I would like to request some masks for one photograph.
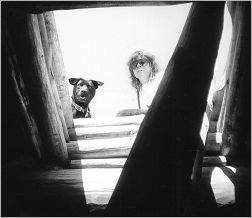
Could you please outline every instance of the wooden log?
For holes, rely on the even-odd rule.
[[[225,166],[227,165],[227,161],[225,157],[226,156],[205,156],[203,159],[203,166],[207,167],[210,166]]]
[[[199,143],[198,148],[196,154],[194,163],[191,176],[191,180],[194,187],[197,187],[201,177],[202,165],[204,153],[204,149],[206,144],[207,136],[209,128],[209,122],[208,117],[206,112],[205,112],[202,119],[202,123],[200,132],[200,136],[202,141],[203,142]]]
[[[233,27],[233,31],[232,40],[227,70],[228,74],[228,84],[225,102],[226,105],[224,119],[224,125],[222,151],[222,155],[227,155],[230,162],[242,160],[246,162],[246,164],[250,165],[251,159],[251,120],[248,118],[251,117],[251,70],[250,66],[251,62],[251,53],[245,48],[251,46],[251,4],[248,2],[229,2],[228,6],[231,16]]]
[[[221,87],[221,89],[214,92],[212,101],[213,103],[213,107],[210,119],[212,121],[216,121],[216,122],[218,121],[221,109],[222,101],[223,101],[223,97],[225,89],[225,87],[224,85],[222,89]]]
[[[41,39],[46,63],[47,69],[48,74],[51,85],[54,98],[58,112],[61,122],[62,127],[66,142],[68,142],[71,140],[70,139],[65,121],[61,103],[59,97],[57,88],[53,75],[51,71],[52,53],[52,49],[49,45],[47,33],[43,14],[37,14],[39,26]]]
[[[38,23],[37,16],[32,14],[28,14],[24,19],[25,24],[24,26],[26,33],[28,34],[24,36],[26,41],[21,43],[26,43],[26,54],[24,57],[24,62],[28,65],[22,70],[26,70],[23,76],[27,85],[29,94],[31,97],[31,101],[34,111],[39,130],[42,138],[44,147],[46,152],[49,164],[65,167],[69,165],[67,149],[62,127],[53,96],[45,62]]]
[[[174,53],[166,69],[166,71],[150,107],[141,125],[137,136],[128,158],[131,160],[130,165],[135,167],[128,167],[129,163],[127,159],[121,175],[107,207],[108,216],[185,216],[189,196],[191,188],[191,175],[198,146],[201,142],[199,134],[202,122],[202,118],[206,108],[206,101],[220,42],[223,20],[224,2],[206,3],[194,2],[189,13],[188,17]]]
[[[52,70],[57,87],[65,119],[67,127],[68,128],[72,128],[73,126],[73,118],[71,106],[70,101],[70,96],[68,88],[68,83],[66,75],[64,63],[59,41],[57,33],[56,25],[54,17],[52,10],[51,12],[45,12],[44,14],[44,18],[46,26],[48,39],[49,41],[49,45],[52,49]]]
[[[32,13],[39,13],[47,11],[60,10],[66,10],[79,9],[90,8],[111,7],[120,7],[151,6],[163,6],[180,4],[191,3],[187,1],[152,1],[137,1],[133,2],[121,1],[115,2],[117,1],[107,1],[102,2],[94,1],[81,2],[75,1],[71,2],[69,1],[65,1],[61,2],[59,1],[57,2],[33,2],[18,4],[14,2],[9,3],[9,4],[13,9],[27,12]]]
[[[86,205],[85,193],[83,187],[82,169],[66,170],[59,170],[49,170],[45,171],[41,170],[33,171],[21,171],[21,170],[5,173],[5,190],[3,195],[5,200],[4,206],[5,206],[3,214],[7,216],[22,216],[47,217],[54,216],[58,217],[71,216],[89,216],[88,208]]]
[[[223,133],[224,127],[225,118],[226,112],[226,101],[227,97],[228,85],[228,81],[226,81],[227,84],[223,87],[225,87],[224,90],[222,103],[219,117],[216,127],[216,131],[219,132]],[[230,50],[229,52],[229,57],[230,55]]]
[[[33,147],[34,148],[29,148],[32,150],[31,154],[35,154],[37,160],[39,161],[43,161],[44,159],[44,152],[43,150],[41,138],[32,112],[29,107],[31,106],[28,104],[27,97],[28,99],[26,88],[25,88],[22,76],[20,73],[19,64],[18,66],[17,59],[15,49],[11,41],[11,37],[7,28],[5,21],[3,21],[2,24],[4,26],[5,32],[2,39],[4,42],[4,49],[7,61],[9,65],[10,69],[10,79],[11,77],[10,83],[15,91],[17,97],[18,103],[16,107],[20,108],[21,113],[23,117],[23,128],[25,129],[25,133],[28,137],[29,142],[30,142]]]
[[[29,199],[30,196],[35,198],[30,198],[30,202],[36,202],[37,198],[47,197],[47,200],[53,199],[53,196],[62,197],[69,207],[72,203],[70,200],[75,202],[80,200],[83,205],[85,201],[83,198],[84,195],[87,203],[104,204],[108,203],[122,170],[119,168],[108,169],[110,168],[88,168],[86,169],[67,169],[53,170],[23,171],[8,171],[8,173],[2,172],[6,179],[3,181],[7,181],[9,185],[5,187],[4,194],[8,193],[8,198],[4,195],[2,195],[3,199],[12,199],[12,200],[8,208],[12,209],[20,205],[20,211],[30,211],[31,204],[22,204],[22,201],[14,201],[17,198]],[[248,207],[245,211],[250,213],[250,194],[249,190],[251,186],[251,182],[250,178],[251,174],[251,169],[242,167],[236,167],[227,166],[223,167],[203,167],[201,182],[199,186],[205,200],[197,202],[205,209],[208,195],[206,195],[207,190],[211,190],[211,197],[223,206],[227,206],[231,203],[235,203],[237,207],[242,202]],[[209,210],[202,210],[204,216],[208,216],[210,212]],[[231,181],[235,184],[235,194],[240,197],[237,199],[234,194],[234,186],[231,185]],[[41,211],[34,211],[37,215],[41,213]],[[58,209],[65,212],[67,208]],[[227,175],[230,179],[232,181],[227,180]],[[45,200],[44,204],[49,204]],[[198,208],[196,209],[200,210],[203,208]],[[12,213],[8,210],[8,214]],[[50,214],[49,210],[46,214]],[[35,203],[31,203],[35,206],[36,207]],[[17,206],[12,203],[15,202]],[[58,216],[60,212],[58,211]]]
[[[71,141],[68,143],[67,144],[68,149],[72,152],[85,151],[96,151],[109,149],[114,148],[131,148],[134,142],[135,138],[136,137],[120,137],[118,138],[109,138],[99,139],[85,140]]]
[[[97,151],[93,152],[89,151],[87,152],[81,151],[73,153],[74,152],[69,152],[69,157],[71,160],[88,159],[92,159],[109,158],[123,158],[128,157],[129,154],[131,149],[129,148],[122,148],[120,149],[116,148],[118,149],[113,149]]]
[[[103,159],[87,159],[75,160],[71,160],[71,163],[70,168],[74,169],[83,168],[83,169],[90,168],[123,168],[124,165],[126,161],[126,158],[107,158]]]
[[[208,132],[206,142],[205,148],[205,152],[216,153],[218,152],[220,155],[221,150],[222,136],[222,134],[220,133],[212,133]]]
[[[95,139],[108,138],[123,137],[136,136],[137,132],[138,134],[139,125],[124,125],[120,126],[109,126],[93,127],[89,127],[70,129],[69,131],[70,139],[73,141],[87,139]]]
[[[75,169],[97,168],[123,168],[127,158],[122,158],[116,157],[118,158],[105,158],[87,159],[71,160],[71,163],[70,168]],[[203,165],[204,167],[215,166],[226,166],[227,164],[227,162],[225,156],[207,156],[203,158]]]
[[[127,157],[132,147],[135,137],[123,137],[119,138],[111,138],[86,140],[74,141],[69,142],[71,143],[67,143],[67,146],[69,154],[69,158],[73,160],[73,159],[77,159],[104,158],[123,157]]]
[[[73,119],[75,128],[82,127],[93,127],[106,126],[110,126],[127,125],[136,124],[140,125],[144,117],[144,115],[135,115],[137,116],[119,117],[103,117],[91,118],[87,119],[85,118]]]
[[[69,143],[67,143],[68,152],[69,152],[70,159],[93,158],[110,158],[114,157],[125,156],[127,157],[133,145],[135,138],[136,137],[122,137],[122,138],[100,139],[86,140],[76,141],[72,141]],[[215,155],[220,153],[220,144],[216,144],[215,146],[212,145],[205,149],[205,153],[208,154],[215,154]],[[223,157],[225,156],[215,156],[211,157],[204,157],[204,161],[202,162],[206,162],[206,160],[210,160],[212,163],[215,159],[216,164],[221,163],[220,161],[225,158]],[[216,137],[215,133],[212,137],[216,138]],[[201,178],[198,176],[197,181]],[[196,171],[195,174],[197,174]]]

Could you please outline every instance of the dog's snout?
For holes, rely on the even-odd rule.
[[[80,92],[84,94],[88,92],[89,91],[87,87],[86,86],[82,86],[80,90]]]

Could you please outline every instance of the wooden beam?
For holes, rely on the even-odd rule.
[[[126,158],[107,158],[103,159],[99,158],[100,159],[90,159],[72,160],[71,163],[70,168],[74,169],[83,168],[81,169],[92,168],[122,168],[124,165],[126,161]]]
[[[49,43],[46,28],[43,14],[37,14],[40,32],[41,40],[43,48],[47,69],[48,74],[52,89],[52,91],[56,105],[58,113],[60,118],[63,131],[66,141],[67,142],[71,141],[70,140],[70,139],[65,121],[64,115],[63,113],[62,106],[60,101],[58,92],[56,84],[53,76],[51,71],[52,69],[51,65],[52,55],[52,49],[49,45]]]
[[[137,132],[138,134],[139,125],[123,125],[121,126],[111,126],[91,127],[80,127],[72,129],[69,130],[70,139],[73,141],[79,140],[90,139],[112,138],[119,137],[123,137],[136,136]]]
[[[31,100],[32,106],[44,146],[49,164],[64,167],[69,166],[67,149],[62,127],[54,99],[48,75],[41,40],[37,16],[38,15],[29,14],[23,16],[20,25],[24,25],[22,31],[26,32],[26,34],[22,36],[24,41],[19,42],[24,44],[26,48],[25,56],[20,50],[19,53],[19,58],[24,61],[22,70],[24,71],[23,75]],[[21,49],[23,45],[17,48]]]
[[[4,183],[5,187],[4,193],[2,192],[5,203],[4,204],[4,208],[1,212],[7,216],[48,217],[80,216],[89,217],[89,212],[86,203],[85,194],[83,186],[82,169],[71,169],[67,170],[61,169],[54,170],[20,171],[22,170],[4,172],[4,176],[6,183]]]
[[[31,155],[35,153],[35,157],[39,162],[44,160],[45,157],[41,139],[35,119],[27,100],[28,99],[27,92],[20,70],[17,60],[16,52],[11,40],[11,37],[7,28],[7,23],[3,19],[2,23],[4,31],[3,40],[4,49],[6,61],[10,67],[8,72],[3,73],[9,73],[11,80],[9,81],[15,91],[17,98],[17,103],[16,107],[19,108],[23,117],[23,128],[25,129],[25,133],[28,137],[28,139],[33,147],[29,149],[32,149]]]
[[[224,6],[224,2],[207,3],[199,2],[194,2],[191,9],[174,53],[169,62],[162,80],[150,107],[141,125],[137,136],[132,148],[127,161],[107,207],[108,216],[185,216],[191,189],[191,176],[198,147],[202,142],[199,135],[202,122],[202,118],[206,108],[206,101],[216,59],[222,30]]]
[[[17,10],[26,12],[31,13],[40,13],[48,11],[59,10],[66,10],[90,8],[116,7],[126,7],[147,6],[164,6],[191,3],[191,1],[84,1],[86,2],[75,1],[69,2],[71,1],[66,1],[62,2],[12,2],[8,2],[8,6],[13,10]]]
[[[118,138],[109,138],[99,139],[85,140],[71,141],[68,143],[67,144],[68,149],[73,152],[82,151],[95,151],[111,149],[118,148],[131,148],[134,142],[135,138],[136,137],[120,137]]]
[[[203,159],[203,165],[204,167],[215,166],[225,166],[227,165],[227,161],[225,157],[226,156],[205,156]]]
[[[251,53],[247,48],[251,46],[251,2],[229,2],[228,6],[232,20],[233,31],[227,70],[227,88],[224,100],[225,113],[222,117],[223,129],[223,136],[222,155],[228,156],[229,161],[233,162],[236,161],[243,161],[250,166],[251,158],[251,104]]]
[[[85,152],[83,151],[73,152],[69,152],[69,158],[72,160],[89,159],[111,158],[123,158],[128,157],[128,156],[130,152],[131,148],[119,148],[121,149],[115,148],[117,149],[112,149],[96,151],[95,152],[89,151]]]
[[[212,153],[216,152],[214,153],[219,153],[220,155],[221,150],[221,146],[222,140],[221,142],[222,136],[222,134],[220,133],[212,133],[208,132],[205,146],[205,152],[208,153],[208,152],[211,153],[212,151]]]
[[[114,190],[117,180],[121,173],[121,168],[115,168],[111,169],[107,168],[89,168],[87,169],[65,169],[57,170],[15,171],[1,172],[5,179],[1,182],[5,182],[1,193],[4,200],[2,203],[2,215],[7,217],[20,215],[27,216],[31,215],[36,216],[59,216],[63,215],[74,216],[82,216],[83,214],[89,217],[91,214],[83,213],[83,207],[85,207],[85,202],[102,205],[107,204]],[[237,216],[249,217],[251,212],[251,192],[247,191],[251,189],[251,168],[224,166],[226,167],[202,167],[202,176],[199,188],[201,196],[194,196],[198,201],[195,202],[196,213],[192,215],[193,217],[199,214],[204,217],[208,217],[216,212],[216,201],[221,206],[226,206],[229,208],[230,204],[235,205]],[[210,208],[215,211],[209,210],[209,203],[214,206]],[[76,204],[75,208],[71,207]],[[48,207],[48,210],[43,210]],[[231,185],[233,183],[235,188]],[[153,199],[155,202],[157,199]]]
[[[70,168],[73,169],[78,169],[97,168],[123,168],[127,158],[121,158],[118,156],[119,157],[109,158],[103,158],[101,157],[93,159],[94,158],[86,159],[71,160],[71,163]],[[208,156],[203,158],[203,165],[204,167],[215,166],[225,166],[227,165],[226,158],[223,156]]]
[[[55,20],[54,17],[53,12],[45,12],[43,15],[44,17],[47,34],[48,38],[49,46],[52,50],[52,73],[55,80],[58,92],[62,107],[63,113],[64,115],[67,128],[69,129],[73,127],[73,118],[70,100],[70,96],[68,88],[68,80],[67,80],[65,68],[62,54],[58,37]]]
[[[88,119],[84,118],[74,119],[74,124],[75,128],[84,127],[95,127],[110,126],[129,125],[138,125],[136,124],[140,125],[144,117],[144,115],[135,115],[137,116],[118,117],[99,117]]]
[[[93,139],[74,141],[67,143],[68,150],[70,159],[93,158],[106,158],[124,156],[128,156],[131,149],[134,143],[135,137],[120,137],[118,138],[111,138],[97,139]],[[206,155],[220,155],[220,144],[216,143],[216,134],[209,134],[214,139],[212,140],[215,143],[209,144],[202,150],[201,163],[203,159],[203,153]],[[198,176],[197,180],[201,178]],[[202,170],[201,169],[196,170]]]

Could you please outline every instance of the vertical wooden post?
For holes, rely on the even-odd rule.
[[[112,196],[107,207],[108,216],[186,216],[185,211],[192,186],[191,176],[198,145],[202,143],[200,136],[200,132],[202,121],[206,106],[207,95],[212,77],[222,31],[224,8],[224,2],[207,3],[203,2],[193,2],[191,9],[174,53],[166,69],[165,74],[162,80],[150,107],[141,125],[137,136]]]
[[[250,51],[251,43],[251,2],[227,2],[231,17],[233,26],[232,41],[228,63],[229,63],[228,70],[228,79],[227,77],[228,84],[225,95],[224,106],[225,113],[222,117],[223,129],[222,154],[228,156],[228,161],[245,160],[245,159],[250,163],[249,159],[250,155],[250,140],[251,130],[250,119],[251,115],[250,112],[251,104],[250,106],[251,98],[251,55]]]
[[[66,167],[69,165],[67,149],[62,127],[56,106],[53,95],[47,71],[44,55],[43,49],[41,41],[37,15],[27,14],[26,17],[26,24],[25,26],[27,34],[26,37],[28,47],[26,51],[27,55],[27,63],[31,63],[26,67],[26,71],[23,76],[26,77],[26,83],[28,83],[29,90],[28,90],[31,97],[32,104],[34,112],[35,113],[38,125],[47,155],[50,164]]]
[[[51,85],[54,98],[57,108],[58,112],[61,122],[66,142],[69,142],[70,140],[63,112],[61,102],[59,98],[57,87],[52,73],[51,62],[52,64],[52,48],[49,47],[49,45],[46,28],[43,14],[38,14],[38,20],[41,38],[44,54],[47,67],[47,70]]]
[[[54,12],[46,12],[45,11],[44,16],[47,32],[49,43],[49,45],[52,49],[52,56],[53,54],[52,65],[53,73],[56,83],[59,95],[61,102],[64,115],[67,127],[68,128],[72,128],[74,124],[73,123],[72,108],[71,110],[70,97],[68,87],[68,83],[65,70],[63,58],[60,47],[59,39],[58,38],[55,20],[53,13]]]

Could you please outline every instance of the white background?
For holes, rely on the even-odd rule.
[[[175,48],[187,17],[191,5],[190,3],[173,6],[155,6],[133,7],[97,8],[86,9],[54,11],[58,34],[63,55],[64,62],[68,78],[73,77],[81,77],[85,79],[94,79],[104,82],[104,85],[97,89],[96,95],[90,104],[91,113],[96,117],[101,116],[113,116],[120,110],[124,108],[137,108],[136,95],[130,84],[127,62],[131,54],[137,50],[141,50],[146,51],[155,55],[161,73],[163,73]],[[223,54],[226,55],[229,44],[229,40],[224,40]],[[218,68],[218,72],[223,72],[224,66],[224,61],[219,61]],[[69,85],[70,93],[73,88]],[[227,36],[231,35],[229,30]]]

